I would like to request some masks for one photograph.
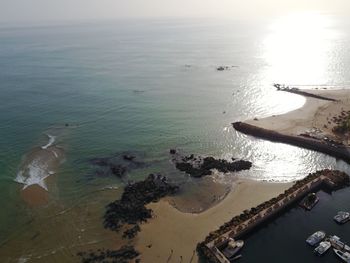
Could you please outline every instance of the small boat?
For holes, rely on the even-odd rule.
[[[329,249],[331,247],[331,243],[328,241],[323,241],[321,242],[320,242],[319,246],[314,249],[316,250],[314,250],[316,254],[321,255],[325,254]]]
[[[225,249],[222,252],[227,259],[232,260],[234,260],[233,259],[237,253],[241,250],[244,245],[244,241],[243,240],[239,240],[235,241],[234,239],[230,238],[230,240],[227,245]]]
[[[312,235],[308,237],[306,241],[309,245],[314,246],[318,244],[320,242],[325,238],[326,234],[324,231],[318,231],[312,234]]]
[[[335,235],[329,237],[329,240],[332,246],[336,249],[348,252],[350,252],[350,247],[341,241],[339,237]]]
[[[315,193],[309,193],[299,204],[300,206],[307,210],[311,210],[319,201],[319,199]]]
[[[342,224],[343,224],[350,220],[350,214],[349,212],[339,211],[335,217],[334,215],[334,219],[337,223]]]
[[[333,249],[336,255],[344,261],[342,262],[350,263],[350,253],[348,252],[344,252],[340,250],[334,249]]]

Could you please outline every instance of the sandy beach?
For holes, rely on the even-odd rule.
[[[183,213],[164,200],[148,206],[154,210],[155,218],[140,227],[142,230],[135,245],[142,255],[142,261],[149,262],[198,262],[197,255],[195,251],[197,243],[205,238],[208,233],[216,229],[236,215],[267,200],[278,195],[292,185],[292,183],[272,183],[255,181],[239,178],[234,184],[232,191],[230,191],[224,200],[207,210],[201,213]],[[297,135],[315,130],[328,137],[338,139],[332,130],[335,125],[330,119],[344,111],[350,110],[350,100],[347,96],[348,90],[308,90],[309,93],[334,99],[337,101],[328,101],[310,97],[306,97],[306,101],[303,107],[282,115],[276,115],[262,119],[248,120],[246,123],[266,129],[271,130],[290,135]]]
[[[195,251],[197,243],[203,240],[210,231],[216,230],[219,226],[228,221],[234,216],[239,214],[246,209],[248,209],[279,194],[292,185],[292,183],[273,183],[261,182],[239,178],[235,183],[232,190],[223,201],[211,208],[199,214],[181,212],[170,205],[167,201],[163,200],[157,203],[153,203],[149,206],[154,212],[155,218],[151,219],[148,223],[142,225],[141,230],[136,242],[136,248],[142,253],[141,258],[142,262],[199,262]]]
[[[350,99],[348,90],[307,90],[308,93],[324,96],[338,101],[328,101],[310,97],[306,97],[306,101],[303,107],[300,108],[282,115],[274,115],[266,118],[254,120],[247,120],[246,123],[262,128],[275,131],[286,134],[293,135],[298,135],[306,132],[312,129],[318,129],[324,134],[331,137],[335,136],[331,129],[336,125],[334,123],[330,123],[331,118],[340,114],[342,110],[346,111],[350,110]],[[275,91],[279,93],[284,91]]]

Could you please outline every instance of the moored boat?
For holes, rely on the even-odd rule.
[[[320,242],[325,238],[326,234],[324,231],[318,231],[312,234],[312,235],[308,237],[306,241],[309,245],[314,246],[318,244]]]
[[[316,254],[321,255],[325,254],[329,249],[331,247],[331,243],[328,241],[323,241],[321,242],[320,242],[319,246],[314,249],[316,250],[314,250]]]
[[[350,220],[350,214],[349,212],[339,211],[337,215],[333,217],[335,218],[334,219],[337,223],[342,224],[343,224]]]
[[[350,263],[350,253],[348,252],[344,252],[340,250],[334,249],[333,249],[335,253],[339,258],[343,260],[343,262]]]
[[[319,201],[319,199],[315,193],[309,193],[299,204],[300,206],[307,210],[311,210]]]
[[[236,255],[242,248],[244,246],[244,242],[243,240],[239,240],[235,241],[235,240],[230,238],[230,240],[225,248],[222,252],[225,257],[230,260],[232,260]]]
[[[346,244],[342,242],[338,236],[334,235],[329,237],[329,240],[333,248],[344,251],[349,252],[350,252],[350,247]]]

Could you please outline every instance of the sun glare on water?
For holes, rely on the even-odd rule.
[[[328,68],[334,54],[334,41],[338,39],[338,34],[334,28],[333,21],[331,16],[318,13],[300,13],[286,16],[278,19],[271,25],[269,33],[263,42],[263,58],[266,63],[265,73],[265,78],[271,80],[272,78],[276,82],[298,85],[312,85],[325,84],[329,81]]]

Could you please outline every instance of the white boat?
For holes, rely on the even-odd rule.
[[[320,242],[319,246],[314,249],[315,253],[319,254],[317,255],[322,255],[328,251],[331,246],[331,243],[327,241],[324,241]]]
[[[342,262],[350,263],[350,253],[348,252],[344,252],[340,250],[334,249],[333,249],[336,255],[344,261]]]
[[[349,252],[350,252],[350,247],[341,241],[339,237],[335,235],[329,237],[329,242],[330,240],[332,247],[333,245],[333,248],[344,251]]]
[[[318,231],[312,234],[312,235],[308,237],[306,241],[309,245],[314,246],[318,244],[320,242],[325,238],[326,234],[324,231]]]
[[[337,223],[342,224],[343,224],[350,220],[350,213],[348,212],[340,211],[335,217],[334,215],[334,219]]]
[[[243,240],[239,240],[235,241],[234,239],[230,238],[230,240],[227,245],[225,249],[222,252],[227,259],[232,260],[236,255],[242,248],[244,246],[244,242]]]

